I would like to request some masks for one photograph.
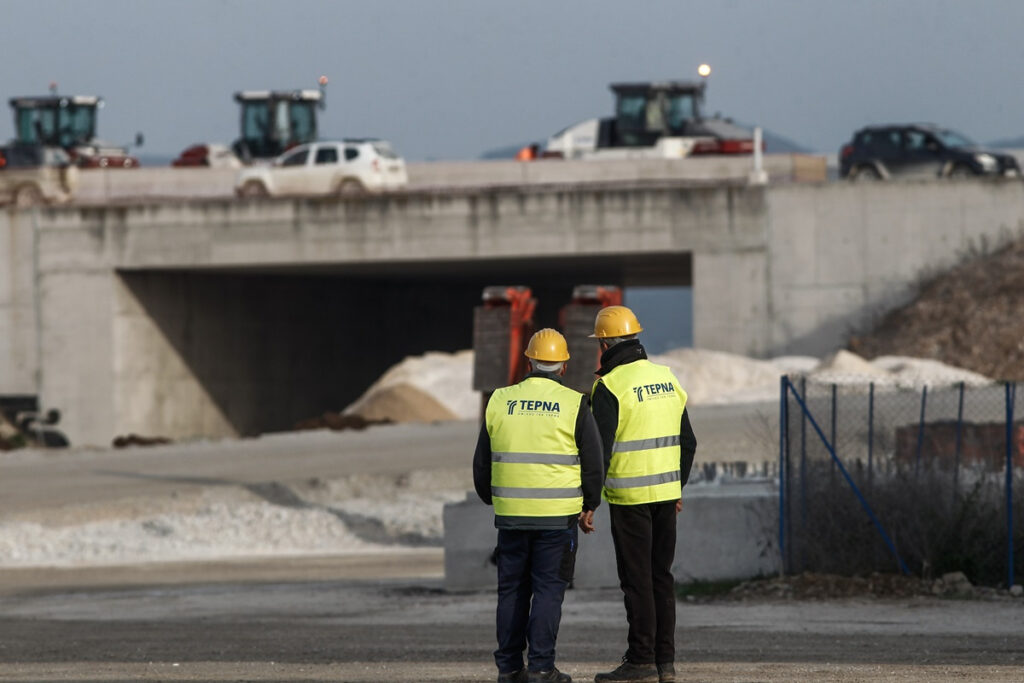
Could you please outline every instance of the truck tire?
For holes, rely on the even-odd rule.
[[[971,178],[975,175],[971,169],[967,166],[962,164],[955,164],[950,170],[948,176],[950,178],[956,179]]]
[[[14,205],[18,208],[28,208],[41,205],[45,203],[43,195],[39,187],[33,184],[26,184],[17,188],[14,195]]]
[[[244,198],[265,198],[269,196],[266,186],[258,180],[247,180],[237,191],[237,196]]]
[[[871,165],[863,165],[858,167],[857,167],[851,177],[855,181],[874,181],[881,180],[881,175],[875,167]]]
[[[352,178],[346,178],[339,183],[337,187],[337,194],[342,197],[355,197],[364,195],[367,192],[364,186],[358,179]]]

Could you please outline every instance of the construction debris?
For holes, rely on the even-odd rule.
[[[328,429],[333,431],[354,430],[358,431],[377,424],[389,424],[393,421],[386,419],[367,419],[360,415],[346,415],[334,412],[325,412],[320,416],[300,421],[294,426],[297,431],[320,429]]]
[[[122,448],[134,446],[144,446],[161,445],[171,443],[170,439],[163,437],[147,437],[134,434],[130,434],[115,437],[112,442],[113,448]]]

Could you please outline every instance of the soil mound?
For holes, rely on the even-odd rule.
[[[908,304],[889,313],[867,334],[851,338],[848,348],[868,358],[891,355],[934,359],[994,378],[1009,380],[1024,380],[1024,238],[994,253],[976,257],[922,285],[916,298]]]
[[[429,352],[421,356],[410,356],[390,368],[353,403],[343,410],[344,414],[355,414],[371,420],[387,419],[396,422],[425,422],[441,420],[473,419],[479,416],[480,394],[472,390],[473,351],[467,350],[454,353]]]
[[[347,414],[355,414],[368,421],[413,422],[428,422],[454,420],[459,417],[443,404],[438,398],[411,384],[401,383],[387,386],[366,394],[359,402],[358,406],[346,411]]]

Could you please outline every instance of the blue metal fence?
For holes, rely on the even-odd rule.
[[[784,572],[825,571],[850,574],[891,570],[923,575],[961,569],[973,582],[1012,585],[1024,575],[1024,524],[1019,485],[1014,488],[1014,478],[1024,476],[1024,425],[1015,422],[1016,384],[901,389],[890,385],[817,383],[783,376],[780,385],[779,486],[779,543]]]

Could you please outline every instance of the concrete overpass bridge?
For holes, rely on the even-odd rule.
[[[576,283],[693,286],[695,346],[755,355],[828,352],[843,343],[847,332],[903,298],[921,274],[949,265],[969,246],[1018,234],[1024,219],[1024,195],[1018,182],[966,182],[954,183],[683,186],[668,182],[562,185],[415,192],[378,198],[277,201],[197,200],[7,212],[0,219],[0,263],[7,271],[0,285],[0,394],[32,393],[63,412],[62,426],[74,444],[103,444],[126,432],[176,437],[250,434],[289,427],[298,419],[345,406],[392,362],[414,352],[468,348],[471,343],[472,311],[485,284],[528,284],[541,299],[540,321],[550,323]]]

